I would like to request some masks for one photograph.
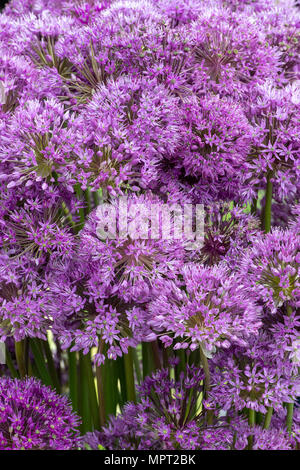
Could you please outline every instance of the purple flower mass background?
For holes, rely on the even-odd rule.
[[[300,449],[299,379],[300,349],[299,319],[300,173],[300,6],[295,0],[77,0],[11,0],[0,14],[0,340],[6,344],[6,364],[0,365],[0,449],[219,450],[241,449],[284,450]],[[204,239],[201,247],[190,250],[185,239],[146,238],[100,238],[97,228],[101,221],[97,207],[104,202],[116,206],[119,197],[126,196],[128,213],[135,204],[147,207],[204,205]]]

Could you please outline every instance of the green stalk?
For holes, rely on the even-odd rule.
[[[19,378],[19,374],[14,365],[12,360],[11,355],[7,347],[6,348],[6,364],[10,372],[12,377],[15,378]]]
[[[209,366],[207,358],[204,353],[201,346],[199,347],[200,355],[200,359],[204,372],[205,377],[204,380],[204,396],[206,399],[210,386],[210,375]]]
[[[89,188],[87,188],[84,192],[84,196],[86,204],[85,212],[85,216],[88,216],[91,211],[91,192]]]
[[[150,343],[152,352],[152,356],[154,361],[155,369],[161,369],[160,353],[158,344],[157,340]]]
[[[94,429],[100,429],[100,425],[99,408],[98,404],[94,377],[90,351],[88,354],[84,356],[84,361],[89,390],[89,396],[91,413],[94,427]]]
[[[71,214],[65,203],[66,202],[62,202],[62,211],[68,222],[72,229],[75,230],[75,224],[74,222]]]
[[[251,205],[250,212],[252,215],[256,215],[257,211],[257,206],[258,200],[256,199],[254,199]]]
[[[130,401],[136,402],[135,382],[134,377],[133,363],[133,359],[132,348],[128,348],[128,354],[124,355],[125,373],[126,377],[127,399]]]
[[[286,405],[287,411],[286,424],[288,432],[291,434],[293,421],[293,417],[294,403],[287,403]]]
[[[206,355],[205,355],[201,346],[199,346],[200,357],[200,361],[202,365],[204,372],[204,382],[203,399],[207,398],[210,387],[210,373],[208,361]],[[212,426],[213,422],[214,415],[212,410],[207,410],[206,414],[207,418],[207,424]]]
[[[46,366],[42,348],[37,338],[30,338],[30,345],[34,358],[39,377],[45,385],[51,386],[55,389],[52,379]]]
[[[16,357],[19,373],[21,378],[25,377],[27,374],[26,366],[25,351],[24,344],[24,340],[20,340],[22,341],[15,341],[15,351]]]
[[[269,427],[271,422],[273,411],[273,407],[268,407],[268,410],[265,417],[264,424],[263,428],[265,429],[269,429]]]
[[[133,357],[134,367],[137,379],[138,384],[140,384],[142,379],[141,373],[140,366],[137,354],[137,350],[135,348],[132,353],[133,353]]]
[[[176,368],[177,370],[178,379],[180,374],[180,373],[185,371],[186,369],[186,357],[185,350],[181,349],[180,348],[177,352],[176,350],[176,355],[179,359],[180,361]]]
[[[169,366],[169,353],[168,348],[163,347],[162,351],[163,355],[163,367],[166,368]]]
[[[85,358],[81,350],[79,353],[79,368],[80,372],[79,389],[79,411],[82,421],[80,429],[82,434],[93,430],[93,425],[92,418],[90,410],[89,395],[89,386],[86,368],[85,362]]]
[[[101,428],[105,424],[106,420],[104,393],[103,376],[103,365],[100,366],[96,366],[96,371],[97,389],[98,393],[99,409],[99,418]]]
[[[250,427],[254,427],[256,422],[256,415],[255,410],[251,409],[249,409],[248,422]],[[248,450],[252,450],[253,442],[253,435],[250,435],[248,438]]]
[[[155,369],[152,352],[151,348],[150,343],[144,342],[142,344],[142,363],[143,377],[145,380],[145,377],[151,374]]]
[[[272,201],[272,197],[273,185],[271,181],[271,177],[272,175],[270,171],[267,174],[267,182],[265,198],[265,204],[264,211],[263,216],[264,214],[263,226],[265,233],[269,232],[271,228],[271,215]]]
[[[51,377],[53,383],[58,393],[61,393],[61,389],[58,377],[53,358],[51,350],[48,341],[43,341],[42,343],[44,351],[46,356],[49,373]]]
[[[79,231],[83,228],[85,221],[85,212],[83,207],[79,209],[79,211],[80,223],[78,227],[78,231]],[[81,188],[79,184],[76,184],[75,187],[75,191],[78,199],[82,204],[83,200],[83,193]]]
[[[77,412],[78,412],[79,408],[78,407],[78,375],[76,351],[70,352],[72,351],[68,351],[69,375],[68,373],[69,381],[69,389],[70,399],[72,403],[73,410]]]

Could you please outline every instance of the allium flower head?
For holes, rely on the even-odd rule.
[[[78,434],[77,427],[79,423],[78,417],[73,413],[66,397],[57,394],[49,387],[44,386],[37,380],[33,378],[29,378],[22,380],[12,379],[5,377],[0,377],[0,449],[5,450],[27,450],[32,449],[47,450],[69,450],[77,447],[78,439]]]
[[[234,198],[243,186],[243,182],[247,155],[250,149],[252,129],[241,107],[229,100],[208,96],[196,102],[185,103],[180,110],[183,119],[184,127],[182,127],[182,146],[174,157],[168,155],[169,164],[182,169],[178,179],[191,185],[193,191],[211,194],[214,199],[220,199]]]
[[[166,240],[162,238],[154,239],[148,238],[148,226],[143,223],[144,211],[156,203],[156,211],[160,207],[161,201],[153,196],[136,196],[129,196],[125,204],[128,217],[128,235],[117,234],[113,239],[103,233],[106,225],[112,222],[105,217],[105,207],[100,206],[92,212],[79,236],[79,242],[73,258],[66,259],[61,265],[54,263],[47,277],[47,297],[44,301],[49,315],[58,318],[53,327],[61,339],[63,347],[69,347],[74,339],[74,350],[83,349],[86,353],[92,347],[98,347],[96,359],[100,364],[104,359],[104,354],[111,358],[127,353],[129,345],[135,347],[141,340],[146,341],[155,338],[148,324],[148,314],[145,307],[155,295],[155,286],[162,280],[175,279],[186,257],[185,243],[181,240]],[[131,236],[130,226],[137,228],[137,234]],[[120,217],[117,221],[120,229]],[[115,208],[112,201],[111,210]],[[60,311],[59,318],[55,312]]]
[[[124,207],[122,205],[122,199],[112,202],[112,208],[116,209],[116,213],[119,231],[112,239],[99,229],[105,225],[103,221],[105,209],[100,206],[90,216],[81,234],[80,251],[85,257],[91,261],[90,268],[93,273],[94,283],[98,277],[100,282],[107,286],[111,286],[113,293],[125,301],[145,302],[151,295],[152,288],[159,279],[174,279],[186,257],[184,241],[164,239],[162,233],[156,234],[159,235],[152,238],[148,222],[154,209],[158,213],[163,207],[162,201],[157,197],[147,194],[145,195],[133,195],[125,199]],[[121,232],[121,214],[122,206],[128,219],[126,223],[128,232],[124,236]]]
[[[239,410],[246,408],[265,413],[271,407],[278,411],[282,411],[284,402],[292,402],[296,399],[299,388],[299,379],[296,368],[288,351],[290,342],[289,337],[278,344],[280,336],[276,330],[271,334],[265,331],[256,336],[252,336],[248,341],[248,346],[243,348],[234,346],[230,351],[220,351],[212,360],[211,388],[208,402],[211,407],[219,407],[226,410],[233,408]],[[281,328],[281,334],[285,328]]]
[[[227,348],[232,344],[246,345],[246,339],[252,333],[256,333],[261,325],[260,317],[260,308],[251,301],[245,294],[242,287],[236,281],[234,275],[230,275],[229,269],[222,265],[209,268],[191,264],[184,266],[181,272],[182,281],[177,284],[171,281],[161,284],[158,298],[150,304],[149,308],[152,319],[150,323],[155,330],[160,333],[161,340],[168,346],[175,340],[180,341],[175,344],[174,349],[185,348],[196,349],[201,345],[202,349],[209,355],[219,347]]]
[[[259,234],[253,242],[252,248],[247,251],[241,262],[240,274],[244,280],[245,286],[249,286],[255,296],[261,300],[274,314],[278,308],[285,303],[290,304],[299,303],[299,235],[296,231],[290,230],[273,229],[273,231],[265,236]]]
[[[28,186],[42,181],[43,188],[47,188],[49,184],[54,183],[57,178],[61,181],[68,179],[64,169],[66,164],[75,144],[74,137],[65,126],[66,120],[71,118],[70,113],[65,114],[63,106],[54,99],[50,99],[43,102],[36,100],[29,101],[23,106],[18,108],[13,117],[7,130],[5,139],[2,139],[0,151],[4,171],[3,180],[5,175],[8,183],[8,188],[18,186],[22,184]]]
[[[247,248],[259,229],[259,220],[253,216],[245,213],[241,208],[230,208],[229,204],[224,203],[222,204],[214,204],[206,209],[205,237],[204,238],[203,246],[199,253],[199,257],[202,262],[207,265],[211,265],[216,264],[222,260],[226,260],[234,270],[241,255],[241,251]]]
[[[186,376],[182,373],[179,380],[175,381],[169,377],[169,370],[163,369],[146,378],[140,389],[141,402],[136,405],[132,403],[126,404],[121,414],[110,419],[109,425],[100,432],[89,434],[82,440],[96,450],[101,444],[107,449],[167,450],[172,449],[230,449],[233,441],[233,428],[221,419],[216,419],[212,425],[207,425],[205,418],[197,406],[197,400],[202,388],[200,384],[202,376],[201,370],[193,366],[187,368]]]
[[[195,46],[195,59],[209,76],[211,81],[216,83],[216,88],[227,94],[238,92],[247,92],[246,86],[259,82],[263,78],[276,76],[279,56],[276,50],[267,43],[264,33],[259,26],[256,18],[243,13],[232,15],[228,10],[224,10],[204,7],[204,16],[200,15],[198,21],[193,24],[193,42]]]

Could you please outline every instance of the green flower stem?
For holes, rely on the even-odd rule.
[[[200,359],[204,372],[205,377],[204,380],[204,398],[207,398],[207,396],[210,386],[210,375],[209,366],[207,358],[204,353],[202,348],[200,345],[199,349],[200,353]]]
[[[176,355],[180,362],[179,363],[176,367],[176,370],[178,378],[179,380],[180,373],[185,371],[186,367],[186,355],[185,350],[181,349],[180,348],[177,352],[176,350]]]
[[[45,385],[51,386],[55,388],[54,384],[47,368],[45,364],[45,361],[41,344],[37,338],[30,338],[30,347],[32,351],[38,374],[39,377]]]
[[[85,214],[84,209],[83,207],[79,209],[79,212],[80,222],[77,228],[79,232],[83,227],[85,222]],[[76,184],[75,187],[75,191],[78,199],[82,204],[83,200],[83,193],[81,188],[79,184]]]
[[[272,185],[271,179],[272,175],[270,171],[267,174],[267,182],[265,198],[265,205],[263,214],[264,218],[263,222],[263,226],[265,233],[269,232],[271,228],[271,217],[272,199],[273,183]]]
[[[11,355],[7,347],[6,348],[6,364],[10,372],[12,377],[14,378],[18,378],[20,377],[18,372],[15,367],[12,360]]]
[[[162,351],[163,355],[163,366],[164,368],[168,368],[169,364],[169,349],[164,347],[163,347]]]
[[[114,362],[117,368],[117,375],[119,382],[119,388],[117,383],[118,395],[118,402],[121,407],[127,402],[126,380],[125,372],[124,357],[122,356],[123,357],[118,357]]]
[[[155,369],[150,343],[147,343],[143,342],[142,345],[142,363],[143,377],[145,380],[145,377],[151,374]]]
[[[100,200],[101,194],[99,190],[97,191],[93,191],[92,194],[94,205],[94,207],[96,207],[100,204]]]
[[[142,375],[141,373],[140,366],[138,358],[137,351],[135,348],[132,352],[133,356],[134,367],[137,379],[138,384],[140,384],[142,379]]]
[[[250,211],[252,215],[256,215],[257,211],[257,206],[258,200],[256,199],[254,199],[251,205]]]
[[[249,409],[248,412],[249,412],[248,417],[248,422],[250,427],[254,427],[256,422],[256,414],[255,410],[251,409]],[[253,444],[253,435],[250,435],[248,438],[248,450],[252,450]]]
[[[127,397],[128,401],[136,402],[135,380],[134,379],[133,359],[132,348],[128,348],[128,354],[124,355],[125,374],[126,378]]]
[[[22,341],[15,341],[15,351],[18,368],[19,373],[21,378],[25,377],[27,375],[26,364],[25,353],[24,340],[20,340]]]
[[[160,354],[158,343],[157,341],[154,341],[150,343],[151,345],[152,355],[154,362],[155,369],[161,369],[161,365]]]
[[[255,410],[251,409],[249,409],[248,422],[251,427],[253,427],[255,425],[256,421],[256,415]]]
[[[48,341],[43,341],[42,343],[44,351],[46,356],[48,368],[53,383],[58,393],[61,393],[61,389],[58,377],[53,358],[51,350]]]
[[[79,368],[80,372],[79,377],[80,377],[79,384],[79,413],[82,419],[82,422],[80,428],[82,434],[93,430],[93,424],[91,412],[90,408],[89,395],[89,382],[87,374],[86,365],[86,358],[81,350],[79,353]]]
[[[294,403],[286,403],[287,412],[286,423],[287,429],[290,434],[292,430],[293,418]]]
[[[100,429],[100,423],[99,410],[96,391],[93,371],[90,352],[87,354],[82,356],[82,366],[84,369],[84,376],[87,383],[88,388],[88,392],[90,411],[94,429]]]
[[[62,211],[72,229],[75,231],[75,224],[74,222],[71,214],[65,203],[66,202],[62,202]]]
[[[99,409],[99,415],[100,427],[104,426],[106,419],[105,405],[104,396],[103,374],[103,365],[99,366],[96,366],[96,371],[97,389],[98,393]]]
[[[84,192],[85,202],[86,202],[85,215],[87,217],[91,211],[92,206],[91,205],[91,191],[88,187]]]
[[[69,381],[69,389],[70,399],[72,403],[73,410],[77,412],[78,412],[79,408],[78,407],[78,376],[77,359],[77,355],[76,351],[70,352],[72,351],[68,351],[69,375],[68,373]]]
[[[268,407],[267,413],[266,413],[265,417],[264,424],[263,428],[265,429],[269,429],[270,424],[271,422],[273,411],[273,407]]]

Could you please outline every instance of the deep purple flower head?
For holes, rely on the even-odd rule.
[[[33,378],[27,378],[23,380],[12,379],[5,377],[0,377],[0,449],[5,450],[24,449],[55,450],[68,450],[76,448],[78,444],[78,430],[79,420],[77,416],[73,413],[66,397],[59,395],[50,388],[43,385],[37,380]]]

